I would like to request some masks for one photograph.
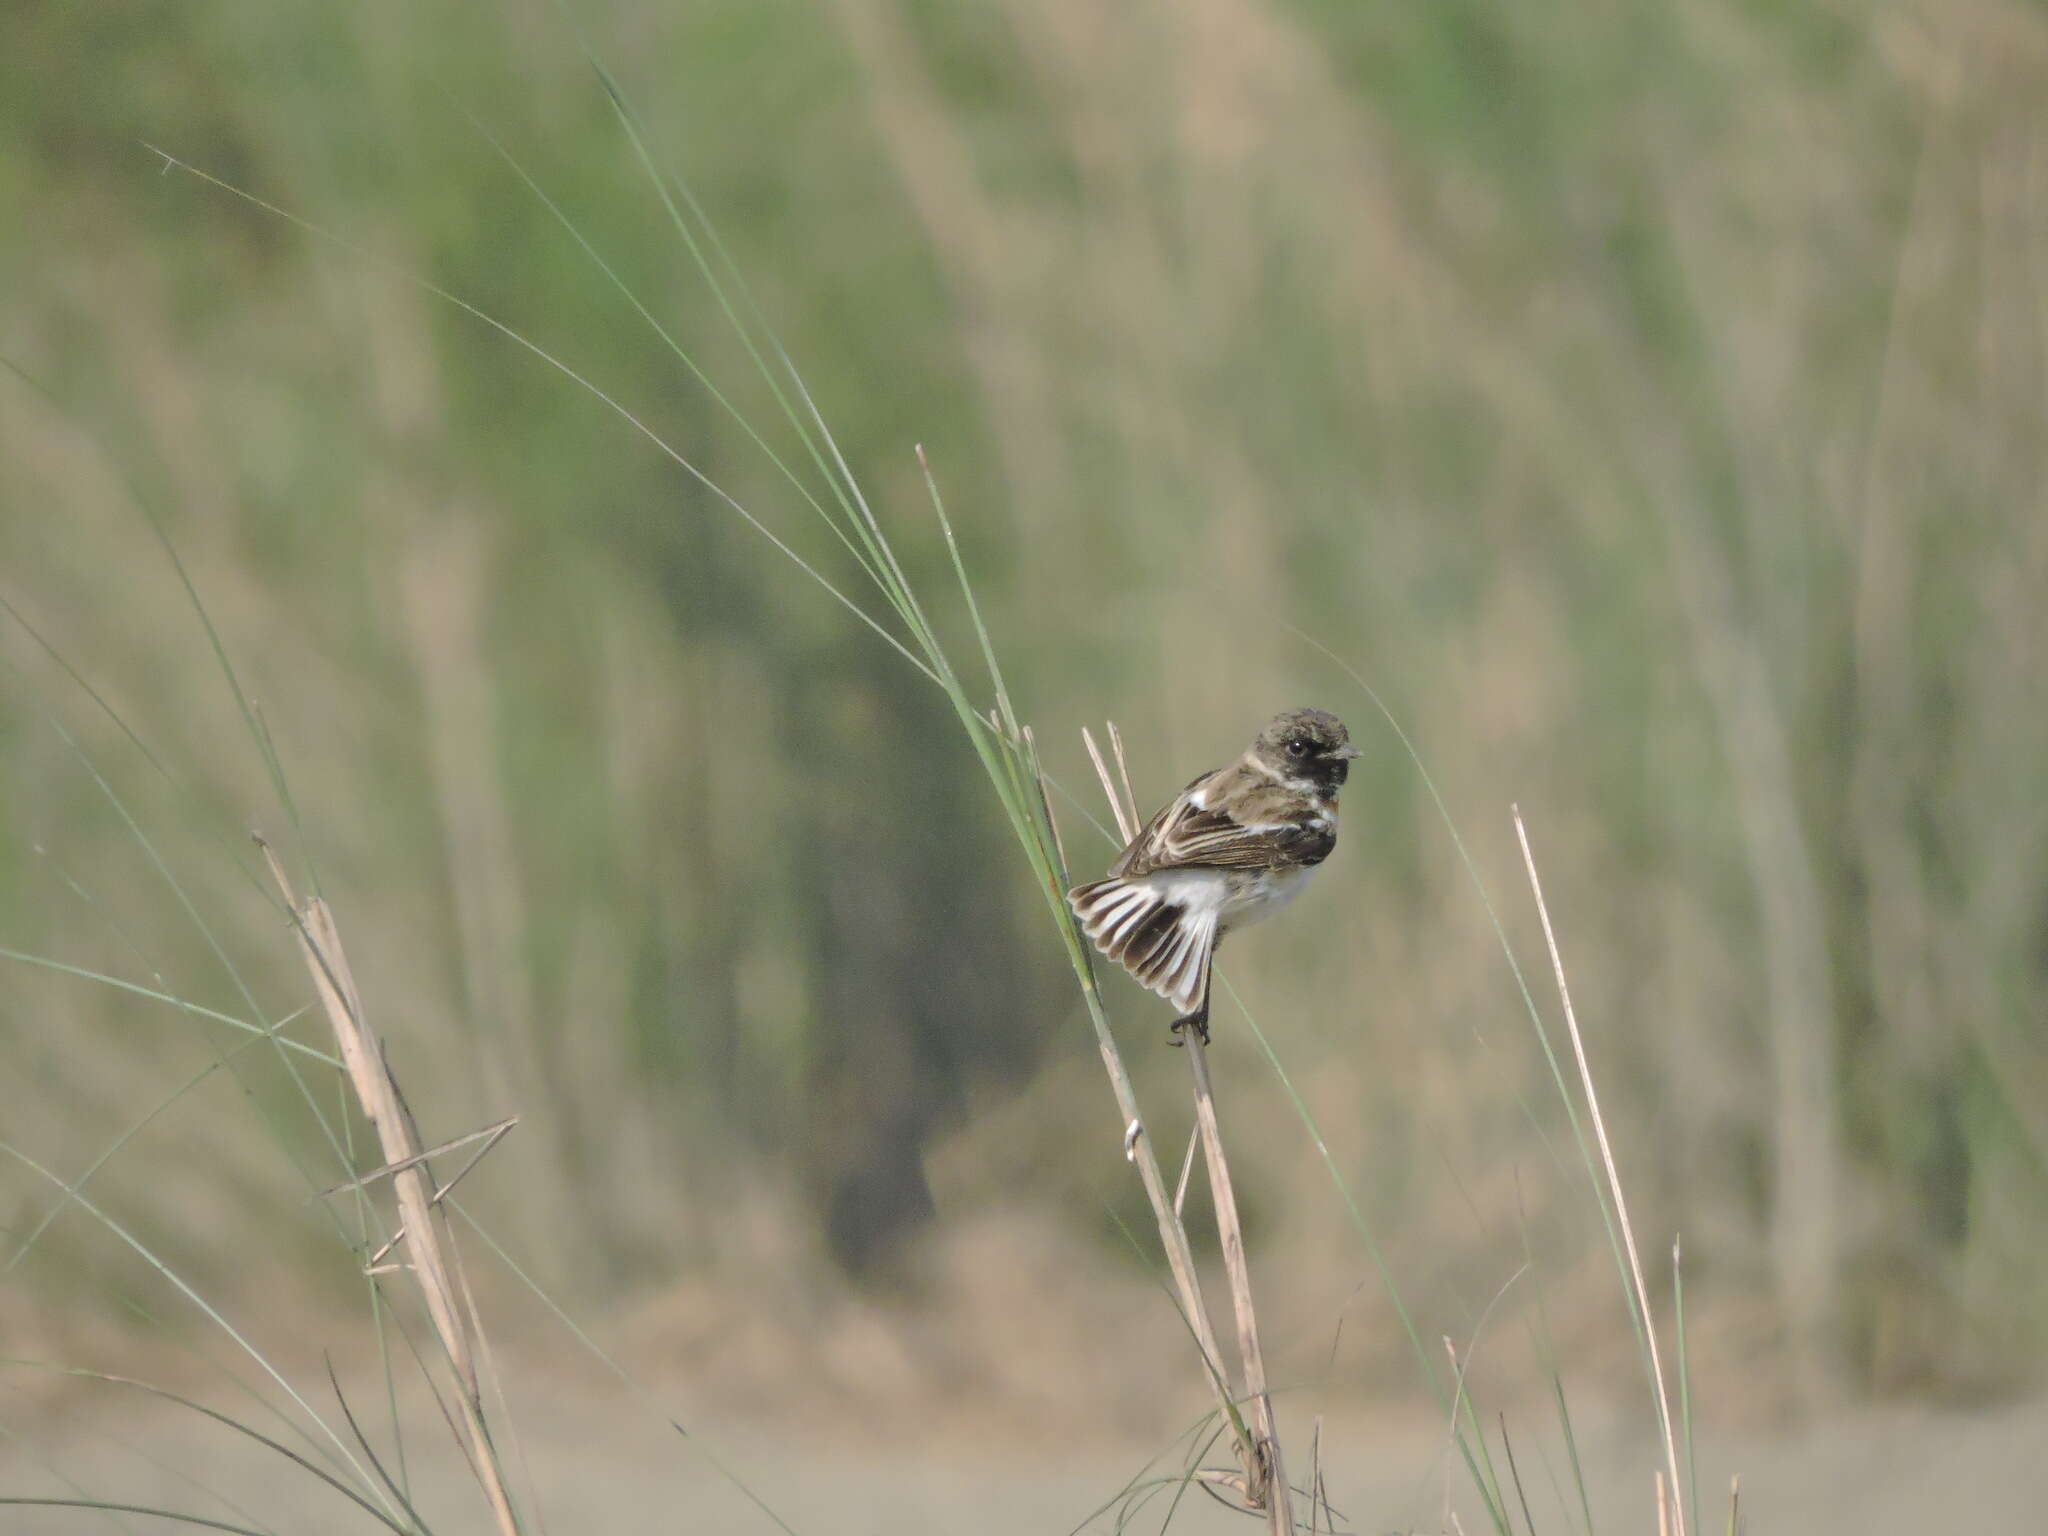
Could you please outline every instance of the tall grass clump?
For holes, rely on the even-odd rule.
[[[685,1429],[638,1379],[600,1347],[454,1199],[454,1192],[517,1123],[516,1115],[430,1146],[393,1066],[392,1039],[372,1023],[312,857],[300,856],[311,891],[301,894],[273,845],[254,839],[274,892],[254,886],[294,939],[315,1003],[273,1018],[261,1005],[232,935],[224,932],[126,795],[53,709],[42,720],[129,835],[172,907],[198,930],[245,1011],[206,1007],[151,970],[152,986],[46,955],[0,948],[0,957],[29,970],[162,1007],[190,1026],[210,1060],[67,1178],[11,1140],[0,1139],[0,1153],[49,1193],[40,1217],[7,1232],[7,1274],[42,1254],[60,1220],[75,1211],[139,1263],[139,1274],[192,1311],[233,1348],[229,1362],[200,1357],[239,1403],[228,1411],[135,1375],[18,1354],[0,1360],[15,1377],[80,1383],[142,1395],[241,1438],[396,1536],[432,1536],[441,1517],[423,1512],[412,1468],[420,1453],[407,1424],[420,1399],[440,1418],[476,1489],[489,1530],[509,1536],[544,1528],[531,1491],[520,1495],[520,1439],[457,1232],[460,1226],[588,1352],[680,1436],[770,1526],[791,1529],[700,1434]],[[323,1337],[324,1391],[293,1380],[291,1360],[232,1314],[252,1299],[246,1288],[224,1302],[190,1274],[197,1266],[104,1205],[94,1185],[153,1125],[229,1078],[316,1216],[311,1224],[350,1258],[375,1344],[379,1389],[369,1403],[350,1393]],[[160,545],[297,841],[317,839],[317,821],[309,827],[259,704],[245,692],[224,636],[140,477],[103,441],[96,442]],[[0,612],[148,768],[200,841],[219,844],[227,834],[129,720],[20,608],[0,598]],[[170,1524],[262,1536],[235,1490],[178,1472],[178,1480],[237,1519],[99,1494],[62,1476],[72,1497],[0,1493],[0,1507],[143,1516]],[[175,1338],[181,1325],[136,1295],[116,1290],[117,1302],[160,1339]],[[285,1032],[316,1008],[335,1049],[321,1049]],[[60,876],[90,914],[105,917],[93,893],[66,872]],[[8,363],[17,382],[55,407],[56,393]],[[265,1270],[274,1255],[250,1250],[233,1255],[236,1268]],[[281,1219],[271,1234],[280,1255],[303,1235]],[[174,1170],[158,1166],[154,1183],[167,1186]]]
[[[687,185],[661,173],[617,83],[598,66],[623,128],[693,262],[733,324],[830,492],[829,503],[806,497],[882,596],[912,644],[904,656],[940,687],[992,787],[1074,971],[1122,1123],[1125,1155],[1139,1172],[1182,1312],[1243,1472],[1238,1491],[1248,1508],[1264,1512],[1276,1533],[1293,1530],[1291,1495],[1263,1368],[1238,1223],[1202,1049],[1195,1043],[1189,1053],[1217,1216],[1230,1260],[1244,1383],[1254,1424],[1245,1424],[1202,1296],[1192,1247],[1175,1200],[1170,1196],[1095,980],[1091,951],[1064,899],[1070,880],[1031,731],[1016,711],[940,491],[921,448],[918,460],[985,669],[978,689],[970,690],[796,366],[765,319]],[[1135,816],[1105,775],[1102,783],[1121,826],[1130,827]],[[804,572],[844,603],[836,588],[806,566]]]

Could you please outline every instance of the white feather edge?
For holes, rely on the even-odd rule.
[[[1184,1012],[1191,1012],[1201,1003],[1200,993],[1228,891],[1227,882],[1216,871],[1167,871],[1116,882],[1072,904],[1090,939],[1106,953],[1161,905],[1171,903],[1183,907],[1164,969],[1155,983],[1140,983]]]

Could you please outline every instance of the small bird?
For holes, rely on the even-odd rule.
[[[1215,951],[1224,934],[1263,919],[1290,901],[1335,847],[1338,795],[1352,760],[1361,755],[1336,715],[1306,707],[1277,715],[1236,762],[1196,778],[1140,831],[1111,866],[1109,877],[1070,890],[1068,901],[1095,948],[1180,1011],[1172,1027],[1176,1045],[1190,1026],[1208,1043],[1209,977]]]

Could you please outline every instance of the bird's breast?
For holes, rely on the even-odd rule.
[[[1232,871],[1227,878],[1227,888],[1220,906],[1219,916],[1222,926],[1236,929],[1264,920],[1293,900],[1300,892],[1314,872],[1314,866],[1296,866],[1285,869],[1268,871]]]

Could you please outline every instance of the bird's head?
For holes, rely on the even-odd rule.
[[[1261,765],[1282,781],[1306,790],[1330,794],[1345,782],[1350,762],[1362,754],[1350,741],[1346,726],[1334,715],[1321,709],[1303,708],[1282,713],[1266,726],[1253,744],[1252,753]]]

